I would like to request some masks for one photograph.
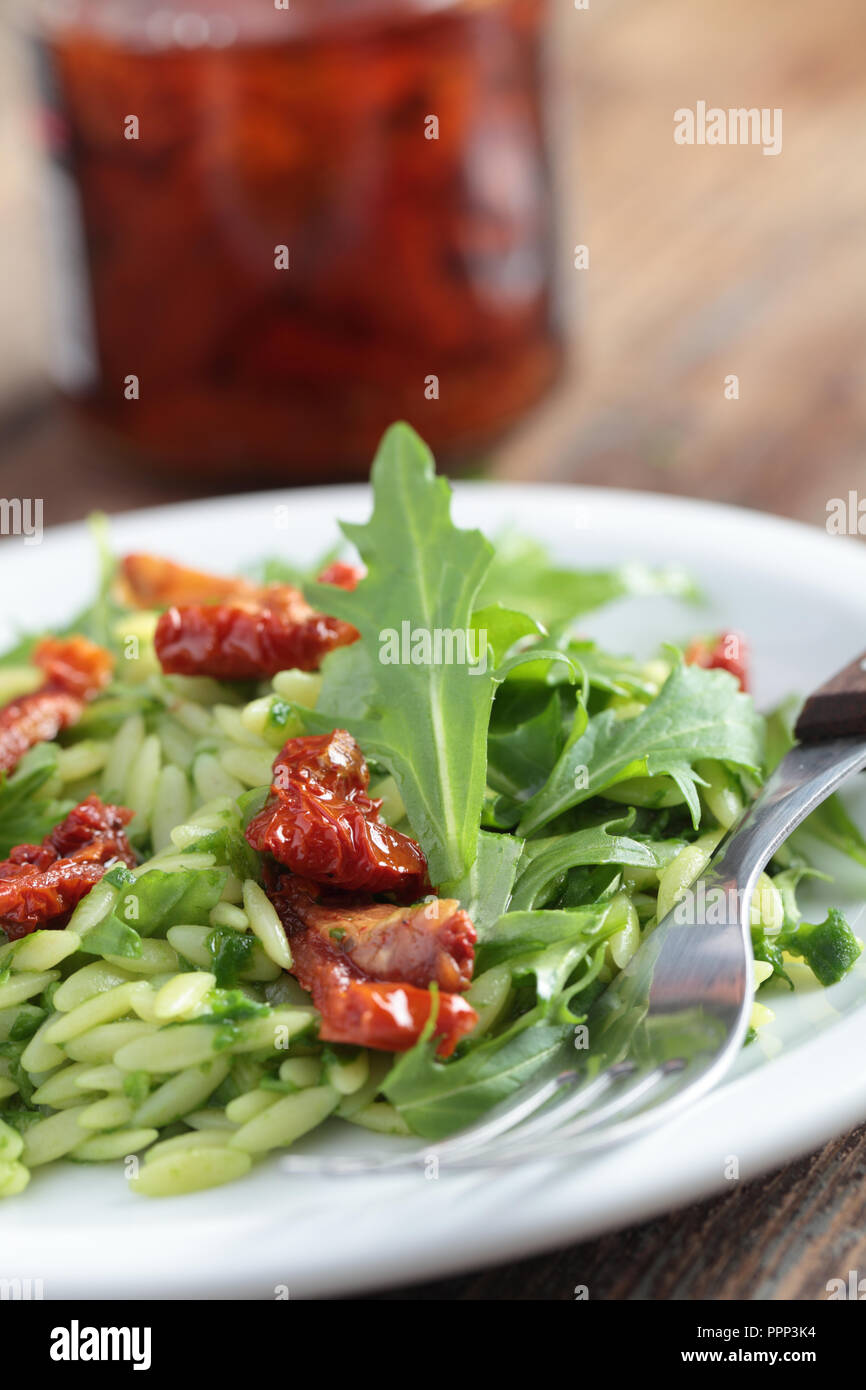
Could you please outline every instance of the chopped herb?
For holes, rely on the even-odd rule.
[[[827,986],[837,983],[849,972],[862,952],[862,944],[855,936],[842,913],[835,908],[830,910],[824,922],[816,924],[801,922],[792,933],[782,934],[781,943],[790,954],[803,958],[821,984]]]
[[[150,1076],[146,1071],[140,1070],[126,1074],[123,1081],[123,1094],[135,1104],[139,1105],[146,1099],[150,1091]]]
[[[241,933],[231,928],[217,927],[206,937],[206,945],[211,955],[213,972],[216,978],[217,986],[221,989],[229,989],[237,985],[240,975],[249,967],[256,942],[255,936]]]

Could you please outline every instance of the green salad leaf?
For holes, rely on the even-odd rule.
[[[435,1059],[435,1043],[424,1040],[399,1058],[382,1085],[383,1093],[400,1112],[414,1133],[433,1140],[441,1139],[477,1119],[483,1112],[511,1095],[562,1053],[568,1033],[567,1025],[537,1022],[538,1015],[527,1015],[505,1034],[481,1043],[465,1055],[445,1062]]]
[[[547,782],[526,805],[518,828],[520,834],[530,834],[563,812],[627,779],[665,775],[674,781],[685,799],[696,826],[701,814],[697,786],[702,780],[694,769],[695,762],[705,758],[716,759],[757,774],[763,757],[763,722],[749,697],[741,692],[735,678],[725,671],[709,670],[677,663],[658,695],[636,716],[623,720],[610,708],[587,720],[580,709],[573,733]]]
[[[5,858],[13,847],[25,843],[40,843],[72,808],[73,802],[57,800],[44,794],[45,785],[57,770],[57,744],[43,743],[36,745],[25,753],[11,777],[0,772],[0,858]]]
[[[104,916],[82,935],[81,950],[89,954],[137,957],[141,955],[141,938],[164,933],[169,927],[182,924],[207,925],[210,912],[220,899],[228,877],[228,870],[223,868],[171,870],[150,869],[135,878],[120,866],[104,876],[100,886],[110,883],[117,889],[115,896],[107,902]]]
[[[654,571],[637,563],[606,571],[580,571],[554,563],[541,543],[509,531],[498,538],[494,557],[478,598],[481,604],[500,603],[509,608],[528,613],[552,633],[566,631],[581,616],[615,599],[631,595],[664,595],[693,600],[699,596],[693,582],[680,568]]]
[[[488,739],[488,786],[516,801],[524,801],[544,785],[561,753],[565,740],[562,702],[558,691],[540,683],[527,685],[507,680],[497,692]]]
[[[343,532],[356,545],[368,572],[353,593],[322,585],[307,586],[309,601],[355,625],[362,640],[331,653],[323,663],[323,682],[314,717],[308,715],[308,727],[347,727],[368,756],[388,769],[397,783],[411,825],[428,858],[431,880],[440,886],[458,882],[473,863],[477,847],[486,771],[486,737],[495,680],[484,652],[476,663],[427,660],[383,660],[384,645],[394,633],[402,646],[404,633],[433,642],[438,634],[468,634],[478,591],[492,556],[492,548],[479,531],[460,530],[450,517],[450,490],[446,481],[435,476],[432,455],[407,425],[395,425],[385,434],[373,467],[374,513],[365,525],[343,523]]]
[[[510,900],[518,865],[523,851],[524,841],[509,834],[495,834],[482,830],[479,834],[477,853],[470,869],[463,879],[452,888],[453,895],[458,899],[473,921],[479,940],[483,939],[507,908]]]
[[[835,793],[822,803],[790,838],[785,848],[787,855],[795,854],[808,845],[808,836],[812,836],[866,867],[866,838],[850,817],[840,796]],[[767,772],[772,771],[795,743],[793,729],[802,701],[798,699],[784,701],[767,719]]]
[[[527,842],[511,902],[512,910],[531,910],[543,907],[549,901],[557,887],[561,886],[569,870],[577,866],[613,864],[630,865],[654,869],[661,867],[662,860],[650,843],[631,838],[619,832],[630,827],[634,815],[573,832]]]

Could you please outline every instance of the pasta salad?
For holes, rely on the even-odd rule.
[[[373,467],[371,519],[341,528],[357,556],[330,555],[306,574],[287,556],[270,556],[248,574],[216,577],[146,553],[113,558],[103,537],[102,581],[93,604],[62,630],[23,636],[0,664],[0,1196],[22,1193],[34,1171],[56,1160],[124,1163],[130,1189],[148,1197],[190,1192],[241,1178],[261,1156],[290,1146],[327,1121],[437,1142],[508,1097],[570,1047],[590,1005],[697,877],[768,771],[791,745],[791,710],[759,715],[748,691],[748,651],[737,633],[700,635],[647,661],[611,653],[579,634],[582,616],[627,593],[696,597],[683,574],[632,567],[591,572],[555,564],[540,545],[509,533],[493,542],[452,522],[449,487],[416,434],[402,424],[387,432]],[[751,910],[757,984],[791,978],[794,961],[831,986],[849,971],[862,949],[840,912],[803,922],[796,888],[810,874],[809,836],[828,841],[866,867],[866,842],[834,797],[783,847],[762,877]],[[756,1000],[753,1028],[769,1014]]]

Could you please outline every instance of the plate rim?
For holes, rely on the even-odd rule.
[[[677,1193],[660,1204],[659,1189],[631,1195],[617,1214],[548,1213],[533,1226],[499,1235],[489,1233],[470,1250],[455,1252],[431,1246],[389,1253],[387,1266],[374,1262],[337,1273],[316,1268],[313,1260],[302,1280],[305,1296],[342,1293],[440,1277],[505,1257],[520,1258],[579,1239],[589,1239],[707,1196],[723,1186],[721,1179],[696,1169],[685,1181],[681,1173]],[[603,514],[621,506],[671,523],[673,513],[701,523],[711,516],[718,527],[733,526],[741,533],[770,535],[780,545],[791,541],[830,554],[825,548],[832,540],[834,560],[815,588],[838,589],[840,569],[866,575],[866,548],[852,536],[833,536],[819,526],[750,508],[679,495],[573,484],[450,479],[458,508],[477,511],[482,498],[497,494],[514,502],[529,496],[555,506],[558,499]],[[782,1108],[770,1106],[777,1129],[771,1134],[756,1137],[746,1176],[750,1179],[813,1148],[866,1115],[866,1083],[851,1075],[818,1093],[820,1104],[810,1123],[785,1124]],[[233,509],[291,504],[317,512],[316,525],[323,524],[323,508],[335,528],[341,505],[358,505],[371,497],[369,483],[354,483],[236,493],[130,509],[109,515],[109,527],[144,526],[169,514],[193,517],[204,508],[230,515]],[[774,1063],[778,1076],[797,1073],[808,1050],[811,1071],[820,1071],[819,1059],[831,1058],[841,1040],[858,1050],[866,1040],[866,1008],[860,1007]],[[274,1254],[263,1255],[257,1270],[250,1264],[232,1295],[224,1293],[225,1276],[209,1264],[192,1266],[177,1276],[176,1290],[167,1297],[257,1296],[264,1269]],[[98,1297],[107,1287],[104,1272],[94,1268],[85,1272],[65,1258],[61,1238],[49,1280],[62,1291],[51,1296]],[[754,1086],[754,1073],[732,1079],[664,1131],[669,1134],[687,1127],[696,1114],[712,1108],[721,1094],[731,1098]],[[44,541],[91,545],[84,519],[44,528]],[[652,1152],[658,1133],[628,1145],[629,1155]],[[20,549],[0,550],[0,568],[20,565]],[[212,1195],[206,1192],[175,1201],[204,1210]],[[147,1297],[133,1281],[120,1297]],[[778,565],[766,556],[756,567],[778,572]],[[149,1287],[165,1273],[152,1269],[143,1283]],[[26,1228],[15,1221],[12,1242]],[[4,1236],[4,1262],[9,1252],[8,1230]],[[117,1202],[107,1204],[107,1214],[117,1214]]]

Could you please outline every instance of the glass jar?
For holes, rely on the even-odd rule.
[[[363,476],[381,431],[395,418],[407,418],[442,456],[469,455],[519,418],[553,381],[561,358],[553,295],[553,221],[541,75],[547,0],[285,0],[215,0],[174,9],[145,0],[60,0],[42,10],[37,51],[52,170],[52,237],[61,323],[55,334],[59,384],[86,414],[134,447],[136,459],[183,471],[291,480]]]

